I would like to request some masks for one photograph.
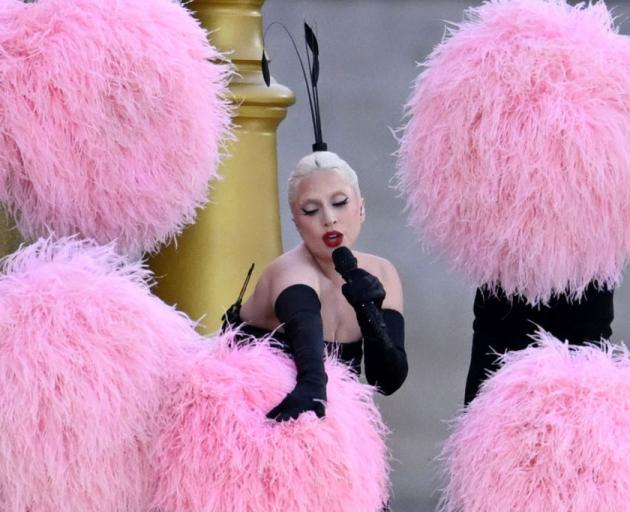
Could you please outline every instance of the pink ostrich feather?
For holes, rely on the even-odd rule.
[[[465,273],[477,285],[501,286],[510,295],[522,295],[531,303],[545,302],[555,294],[566,293],[577,299],[591,280],[612,287],[618,285],[630,248],[630,40],[616,32],[612,19],[603,2],[572,7],[563,0],[491,0],[469,10],[467,20],[453,28],[427,59],[407,106],[407,122],[402,135],[399,155],[398,186],[406,198],[410,222],[417,228],[427,246],[444,255],[458,271]]]
[[[116,239],[119,250],[136,255],[167,241],[195,218],[195,209],[206,204],[209,182],[216,178],[223,143],[229,132],[230,116],[225,97],[229,66],[217,62],[222,58],[208,42],[206,32],[179,2],[172,0],[40,0],[32,4],[14,0],[0,0],[0,197],[15,215],[19,228],[26,237],[46,236],[52,230],[59,236],[79,234],[105,244]]]
[[[386,431],[373,400],[373,389],[357,381],[343,364],[332,360],[327,361],[328,385],[327,415],[323,420],[310,413],[303,414],[297,420],[281,423],[266,419],[265,414],[282,400],[295,384],[296,370],[291,359],[262,340],[252,344],[238,345],[232,342],[233,332],[216,338],[207,350],[188,360],[188,367],[174,387],[163,417],[163,431],[154,447],[155,465],[160,476],[153,506],[155,510],[187,512],[278,512],[282,511],[303,512],[325,511],[330,512],[379,512],[388,497],[388,459],[384,439]]]
[[[154,478],[147,454],[155,432],[154,424],[170,375],[185,358],[181,351],[190,347],[194,352],[200,341],[190,320],[151,295],[147,282],[149,274],[139,263],[128,263],[116,254],[112,245],[103,247],[73,239],[56,241],[42,240],[4,259],[0,285],[0,412],[0,508],[4,512],[48,512],[71,511],[109,512],[139,512],[148,509]]]
[[[576,347],[560,342],[547,333],[540,332],[537,346],[505,354],[501,369],[485,382],[478,396],[454,423],[454,430],[442,452],[447,479],[440,510],[448,512],[622,512],[630,510],[630,355],[625,347],[614,347],[604,342],[601,348],[593,346]]]

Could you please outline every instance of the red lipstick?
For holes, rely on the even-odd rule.
[[[335,231],[331,231],[325,233],[322,238],[326,246],[330,248],[335,248],[341,245],[343,241],[343,235],[339,232]]]

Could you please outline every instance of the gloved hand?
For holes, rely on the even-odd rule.
[[[326,393],[325,389],[316,389],[316,386],[306,386],[300,382],[282,401],[267,414],[267,418],[279,421],[285,421],[298,418],[299,415],[304,412],[313,411],[320,418],[325,417],[325,407]]]
[[[368,302],[373,302],[380,310],[386,295],[385,289],[379,279],[365,270],[360,268],[355,268],[349,273],[347,282],[343,284],[341,289],[342,293],[348,302],[352,305],[355,310]]]

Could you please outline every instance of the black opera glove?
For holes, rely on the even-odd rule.
[[[284,323],[285,335],[294,359],[297,369],[297,382],[295,388],[275,407],[267,414],[268,418],[278,421],[284,421],[297,418],[302,412],[313,411],[320,418],[325,415],[326,388],[327,378],[324,367],[324,352],[323,329],[321,314],[321,304],[316,293],[311,287],[299,284],[290,286],[281,292],[275,303],[275,312],[278,319]]]
[[[406,353],[404,347],[404,318],[401,313],[390,309],[381,310],[386,293],[379,279],[361,268],[355,268],[348,275],[348,280],[342,287],[342,292],[355,311],[364,342],[364,361],[366,378],[369,384],[376,386],[383,395],[390,395],[401,387],[408,374],[408,365]]]
[[[408,372],[408,365],[406,352],[404,346],[404,316],[397,310],[385,309],[380,311],[382,315],[384,328],[380,327],[381,334],[375,333],[370,325],[364,325],[359,321],[360,327],[364,337],[364,361],[366,380],[372,385],[376,386],[383,395],[390,395],[400,388],[406,379]],[[384,330],[385,336],[381,335]]]

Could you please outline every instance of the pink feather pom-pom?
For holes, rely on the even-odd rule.
[[[123,512],[148,510],[154,478],[147,454],[155,429],[154,425],[170,372],[175,372],[185,347],[195,350],[200,340],[191,321],[152,295],[147,285],[148,272],[138,263],[126,263],[111,246],[101,247],[71,239],[55,242],[42,240],[17,252],[3,261],[3,273],[0,277],[0,445],[0,509],[5,512],[53,512],[66,511]]]
[[[630,249],[630,40],[615,31],[612,19],[603,2],[572,7],[563,0],[491,0],[468,11],[468,20],[456,26],[428,58],[407,106],[408,119],[402,136],[399,157],[398,185],[406,199],[411,223],[419,230],[427,246],[445,255],[455,268],[469,276],[476,285],[500,286],[510,295],[522,295],[532,303],[545,302],[554,294],[567,293],[576,299],[591,280],[610,286],[618,285]]]
[[[485,382],[478,396],[455,422],[454,429],[443,450],[447,480],[440,509],[447,512],[606,512],[630,510],[630,355],[625,347],[617,348],[605,343],[602,349],[594,346],[576,347],[560,342],[547,333],[540,332],[539,345],[504,355],[502,368]]]
[[[295,385],[296,370],[291,359],[264,341],[239,346],[232,342],[233,332],[217,337],[207,350],[188,360],[189,366],[174,387],[163,417],[164,428],[155,445],[155,465],[160,476],[153,506],[156,510],[176,510],[180,512],[228,511],[233,512],[281,511],[302,512],[326,511],[331,512],[379,512],[388,497],[388,459],[384,439],[386,431],[373,400],[373,389],[357,381],[343,364],[328,360],[326,367],[328,378],[328,398],[326,419],[317,419],[313,413],[302,414],[296,421],[277,423],[264,417]]]
[[[51,231],[60,236],[79,234],[105,244],[116,239],[119,250],[136,255],[170,239],[195,218],[195,209],[206,203],[209,182],[216,178],[221,148],[231,123],[225,97],[229,67],[216,62],[221,57],[208,42],[205,31],[183,6],[172,0],[42,0],[32,3],[4,0],[0,5],[0,198],[17,217],[18,227],[26,237],[46,236]]]

